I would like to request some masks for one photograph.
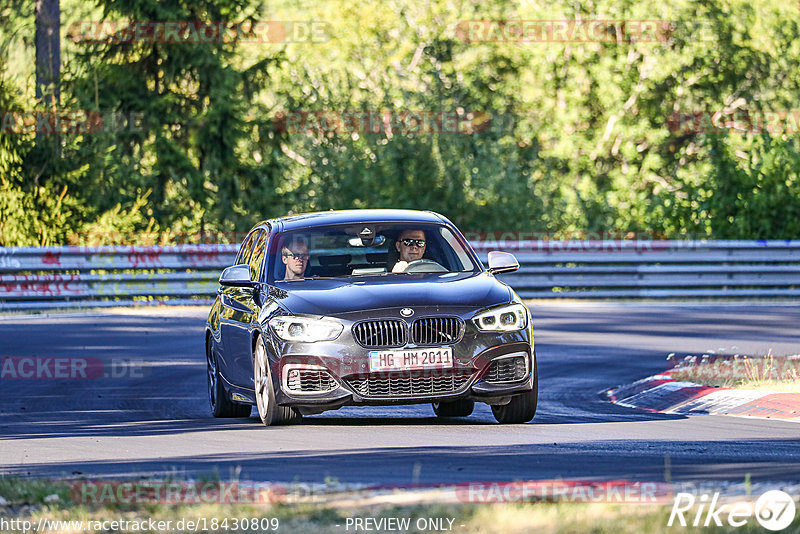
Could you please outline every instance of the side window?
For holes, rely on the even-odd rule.
[[[257,240],[255,240],[255,244],[249,263],[251,270],[251,279],[256,282],[259,278],[261,265],[262,264],[266,249],[267,236],[267,232],[261,231],[258,236]]]
[[[448,258],[448,263],[455,264],[449,269],[452,271],[468,271],[476,269],[469,254],[463,247],[454,234],[447,227],[443,227],[439,230],[441,234],[448,246],[444,248],[448,256],[455,254],[456,258]]]
[[[251,232],[245,239],[241,247],[236,259],[235,264],[238,265],[240,264],[249,263],[249,261],[252,250],[257,232]]]

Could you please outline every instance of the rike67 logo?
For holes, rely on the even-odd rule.
[[[720,495],[717,491],[710,498],[708,494],[703,494],[698,497],[689,493],[680,493],[676,494],[667,525],[671,527],[676,523],[682,526],[690,524],[695,527],[712,525],[722,527],[725,520],[730,527],[742,527],[753,517],[764,528],[771,531],[779,531],[788,527],[794,519],[796,511],[796,505],[792,496],[782,490],[770,490],[761,495],[755,503],[742,502],[720,505],[719,500]]]

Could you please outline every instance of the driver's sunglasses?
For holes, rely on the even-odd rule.
[[[419,248],[423,248],[426,244],[426,240],[422,239],[401,239],[402,243],[407,247],[415,246]]]
[[[295,254],[290,252],[282,254],[284,255],[284,256],[297,259],[298,260],[308,260],[310,256],[309,254]]]

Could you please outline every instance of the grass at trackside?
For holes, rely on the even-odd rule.
[[[441,504],[406,506],[330,508],[312,505],[235,506],[213,505],[178,506],[173,507],[153,506],[127,510],[49,505],[29,510],[25,516],[36,524],[42,516],[52,520],[70,520],[99,521],[125,519],[130,520],[146,519],[180,521],[217,518],[251,518],[270,520],[276,517],[279,526],[275,532],[291,534],[298,533],[395,532],[436,532],[442,529],[424,528],[431,519],[438,520],[438,524],[452,526],[452,533],[475,534],[555,533],[559,532],[625,534],[683,532],[764,532],[756,523],[735,529],[725,525],[721,528],[667,526],[670,506],[627,504],[526,503],[522,504],[489,504],[475,505]],[[410,529],[403,531],[389,528],[356,529],[351,522],[357,518],[408,518]],[[271,532],[267,530],[246,528],[237,532]],[[800,530],[800,519],[796,519],[790,532]],[[348,517],[351,523],[348,529]]]
[[[676,366],[671,371],[671,376],[677,380],[693,382],[703,385],[777,393],[800,393],[800,356],[775,357],[771,352],[763,356],[722,356],[718,357],[708,354],[700,356],[687,356],[676,361]],[[674,359],[673,353],[667,359]]]
[[[155,505],[84,505],[70,501],[69,482],[58,481],[54,482],[0,478],[0,495],[8,501],[6,506],[0,506],[0,518],[24,518],[37,524],[40,519],[72,521],[152,520],[177,522],[230,518],[278,519],[278,530],[236,529],[237,532],[321,533],[374,532],[444,532],[435,528],[423,528],[431,519],[445,525],[453,524],[449,532],[468,534],[511,534],[531,532],[544,533],[568,532],[572,533],[623,534],[683,532],[728,532],[747,533],[764,531],[752,517],[745,527],[733,528],[724,523],[726,516],[722,515],[723,527],[695,527],[667,526],[671,503],[663,505],[535,502],[511,504],[462,504],[444,503],[401,506],[384,504],[352,504],[333,507],[320,504],[279,504],[255,505],[251,504]],[[406,518],[411,527],[407,530],[384,528],[356,529],[353,523],[356,518],[379,520],[383,518]],[[785,532],[800,532],[800,512]],[[67,528],[50,532],[67,532]],[[232,522],[227,531],[231,533]],[[179,531],[173,528],[167,532]]]

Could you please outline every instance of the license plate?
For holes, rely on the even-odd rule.
[[[370,360],[370,371],[397,371],[431,369],[444,369],[453,367],[453,361],[452,348],[448,347],[432,348],[408,350],[373,351],[369,352]]]

